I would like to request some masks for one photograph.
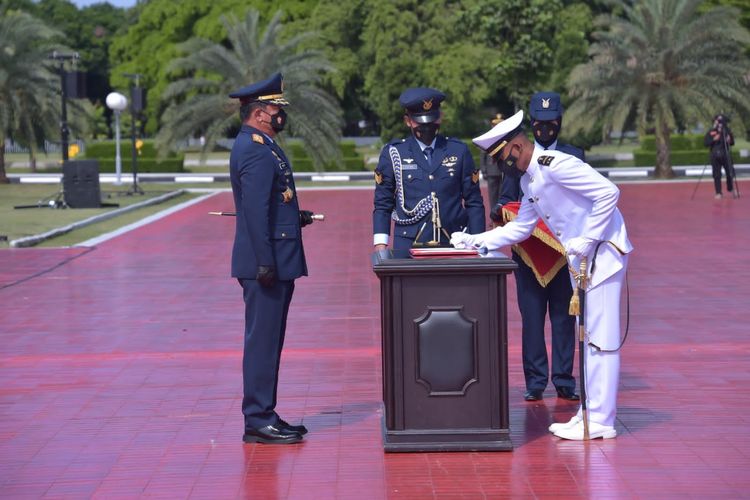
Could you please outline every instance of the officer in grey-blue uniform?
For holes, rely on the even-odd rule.
[[[245,305],[245,323],[243,365],[243,380],[244,392],[242,407],[245,423],[244,441],[274,444],[297,443],[308,430],[302,425],[289,425],[275,412],[280,358],[284,340],[287,317],[296,278],[308,275],[300,229],[313,221],[311,212],[299,209],[291,165],[284,152],[274,140],[275,135],[283,130],[286,120],[282,75],[276,74],[269,78],[235,91],[229,96],[240,100],[241,129],[235,140],[230,157],[230,176],[236,211],[236,224],[232,258],[232,274],[242,286]]]
[[[401,94],[399,102],[405,110],[404,121],[412,133],[408,138],[390,142],[383,147],[375,173],[376,186],[374,197],[373,230],[376,250],[388,246],[392,220],[395,224],[393,244],[394,250],[429,244],[448,246],[451,233],[455,231],[480,232],[485,229],[485,213],[479,185],[479,173],[466,144],[458,139],[446,137],[438,133],[442,118],[440,106],[445,97],[440,91],[430,88],[409,88]],[[435,222],[437,215],[442,229],[435,232]]]
[[[525,400],[530,401],[540,400],[548,382],[549,367],[544,332],[546,314],[549,310],[552,347],[552,381],[560,398],[571,400],[580,400],[575,391],[575,379],[572,374],[575,349],[574,317],[568,313],[572,290],[568,269],[563,266],[545,287],[536,278],[532,270],[523,260],[517,252],[513,251],[512,258],[518,265],[515,275],[519,308],[522,316],[522,359],[526,385]],[[531,97],[530,108],[531,126],[536,148],[546,150],[557,150],[574,156],[585,162],[583,150],[567,144],[559,143],[557,139],[561,129],[563,110],[559,94],[552,92],[538,92]],[[518,177],[504,176],[500,198],[491,213],[491,218],[498,222],[502,205],[514,201],[521,201],[523,196]]]

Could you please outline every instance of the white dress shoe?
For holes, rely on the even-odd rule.
[[[598,438],[607,439],[615,438],[617,434],[614,427],[606,426],[592,422],[589,422],[589,439],[593,440]],[[554,435],[561,438],[569,440],[584,440],[584,426],[582,420],[575,425],[571,427],[555,431]]]
[[[582,421],[582,417],[576,414],[568,422],[562,423],[555,423],[551,424],[548,428],[549,432],[554,433],[559,430],[571,428],[577,424]]]

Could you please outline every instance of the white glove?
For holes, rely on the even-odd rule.
[[[569,255],[582,256],[586,256],[590,254],[594,247],[597,241],[584,237],[576,237],[569,240],[565,246],[566,252]]]
[[[451,239],[450,241],[451,245],[458,249],[462,249],[478,247],[480,242],[476,235],[472,235],[464,232],[455,232],[451,234]]]

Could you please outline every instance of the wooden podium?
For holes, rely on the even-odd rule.
[[[380,279],[381,303],[383,395],[384,407],[383,437],[385,452],[442,451],[479,451],[512,450],[509,432],[506,277],[517,267],[509,258],[483,258],[477,257],[412,259],[407,252],[387,250],[372,254],[373,270]]]

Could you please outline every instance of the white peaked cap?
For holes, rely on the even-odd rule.
[[[521,110],[509,118],[500,122],[487,132],[482,135],[477,137],[472,140],[474,144],[492,156],[498,153],[503,146],[505,145],[503,139],[507,137],[511,138],[517,134],[510,134],[519,128],[523,120],[524,112]]]

